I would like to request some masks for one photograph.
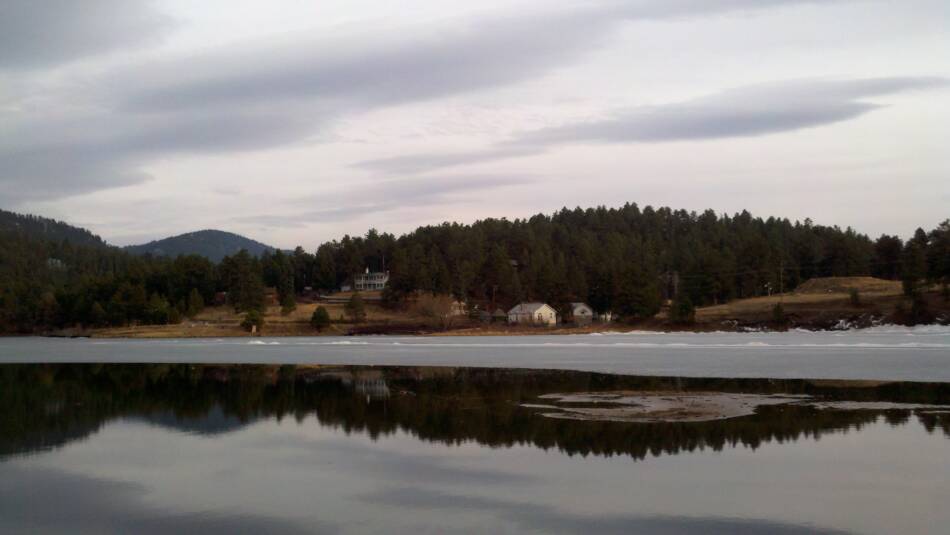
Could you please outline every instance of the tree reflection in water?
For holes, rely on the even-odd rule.
[[[216,434],[231,432],[259,419],[291,417],[302,423],[311,414],[323,425],[376,437],[403,430],[422,440],[453,444],[471,441],[498,448],[521,444],[577,455],[629,456],[635,459],[707,448],[717,450],[740,444],[754,449],[764,442],[800,440],[860,427],[882,418],[893,426],[904,425],[914,416],[929,431],[950,435],[950,410],[830,410],[795,404],[761,406],[753,415],[708,422],[625,423],[552,419],[519,404],[537,402],[540,395],[557,392],[647,391],[718,392],[808,395],[820,400],[879,401],[920,404],[950,404],[950,383],[925,383],[639,377],[580,372],[482,368],[208,365],[176,364],[33,364],[0,366],[0,455],[27,453],[59,447],[89,435],[114,418],[137,418],[187,433]]]

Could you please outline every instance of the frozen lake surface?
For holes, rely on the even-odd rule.
[[[25,338],[0,338],[0,362],[37,363],[53,362],[228,363],[264,363],[507,367],[512,368],[563,369],[627,374],[694,377],[732,377],[862,379],[950,382],[950,326],[899,327],[887,326],[861,330],[834,332],[793,331],[784,333],[656,333],[640,332],[620,334],[510,336],[430,336],[304,337],[134,340]]]

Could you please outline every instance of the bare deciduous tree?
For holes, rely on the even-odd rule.
[[[456,316],[456,302],[451,296],[442,294],[422,294],[417,300],[414,307],[415,312],[419,315],[430,320],[438,327],[444,331],[450,328]]]

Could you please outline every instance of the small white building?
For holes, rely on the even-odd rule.
[[[593,309],[585,303],[581,302],[570,302],[572,319],[576,325],[588,325],[593,322],[594,314]]]
[[[507,312],[507,319],[509,323],[516,324],[556,325],[557,321],[557,313],[555,309],[546,303],[536,302],[530,302],[526,303],[521,303]]]
[[[370,272],[368,267],[365,272],[354,276],[354,288],[358,291],[372,291],[383,290],[388,282],[389,276],[389,272]]]

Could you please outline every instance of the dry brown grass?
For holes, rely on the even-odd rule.
[[[793,292],[794,294],[839,293],[847,294],[853,289],[862,293],[875,294],[896,294],[902,291],[901,282],[868,277],[826,277],[811,279],[802,284]]]
[[[863,312],[869,307],[880,306],[890,307],[899,300],[902,293],[901,283],[867,277],[830,277],[809,280],[793,292],[768,296],[737,300],[725,304],[698,308],[696,314],[697,321],[714,321],[735,318],[761,319],[770,317],[776,304],[781,303],[786,313],[797,313],[802,314],[821,313],[830,314]],[[851,303],[850,294],[851,288],[859,291],[862,305],[856,307]]]
[[[178,325],[144,325],[98,329],[93,331],[93,336],[100,337],[157,338],[186,337],[209,337],[250,336],[239,326],[244,314],[235,313],[231,306],[207,307],[192,320],[186,319]],[[346,318],[343,304],[333,303],[300,303],[294,311],[287,315],[282,315],[279,305],[265,308],[265,325],[261,334],[265,336],[312,335],[321,334],[310,326],[310,319],[317,306],[325,306],[334,324],[325,330],[322,334],[344,334],[351,325]],[[374,303],[366,303],[367,322],[376,323],[398,322],[414,319],[406,313],[388,310]]]

